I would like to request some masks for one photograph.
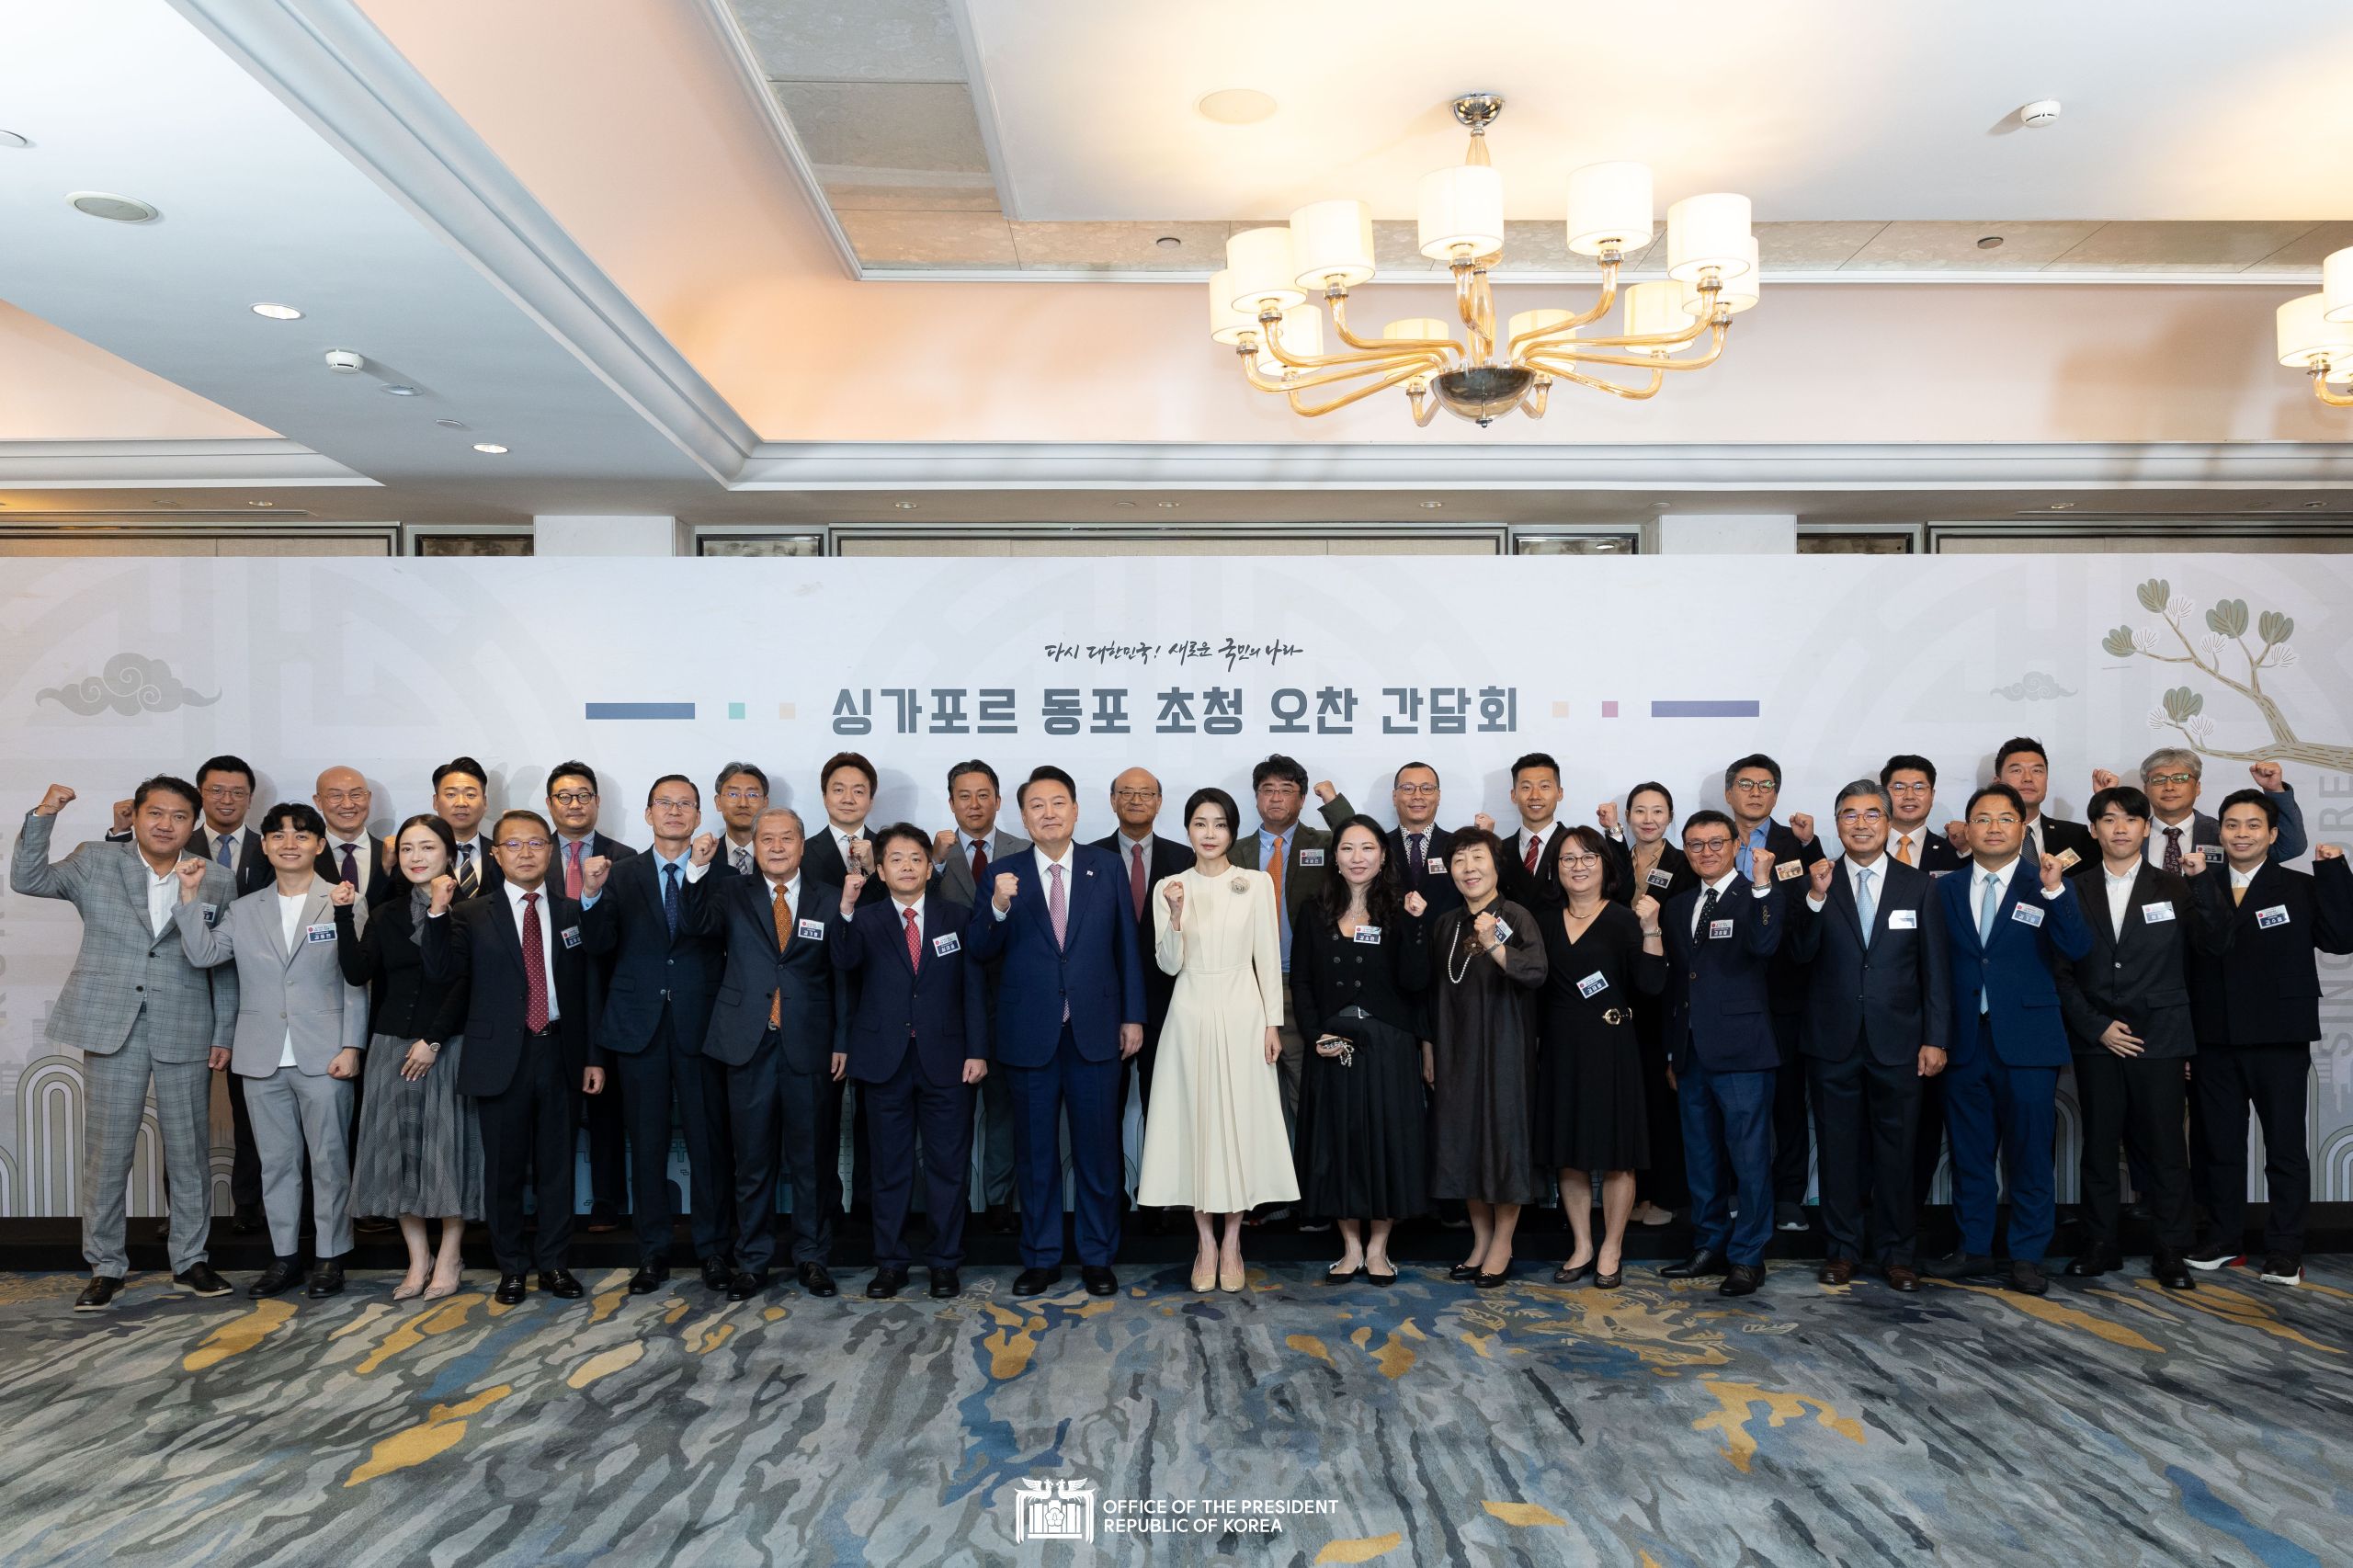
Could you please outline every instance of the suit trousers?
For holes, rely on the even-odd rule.
[[[1991,1255],[1997,1210],[1996,1159],[2010,1199],[2008,1255],[2013,1261],[2040,1262],[2053,1229],[2053,1151],[2058,1067],[2005,1065],[1995,1052],[1989,1022],[1981,1015],[1976,1050],[1968,1062],[1949,1066],[1944,1074],[1944,1105],[1952,1156],[1953,1209],[1962,1251],[1978,1256]]]
[[[1076,1244],[1082,1266],[1110,1267],[1120,1244],[1122,1183],[1119,1093],[1122,1080],[1120,1060],[1089,1061],[1079,1055],[1069,1025],[1063,1025],[1055,1058],[1040,1067],[995,1066],[1011,1079],[1017,1139],[1022,1262],[1026,1267],[1058,1267],[1063,1256],[1060,1129],[1066,1112],[1076,1193]]]
[[[1946,1122],[1942,1075],[1920,1080],[1919,1109],[1911,1171],[1915,1206],[1924,1206],[1928,1202],[1935,1175],[1944,1157]]]
[[[299,1256],[306,1153],[311,1172],[310,1190],[315,1227],[314,1252],[320,1261],[341,1257],[352,1249],[349,1201],[352,1081],[304,1074],[297,1067],[281,1065],[267,1076],[245,1079],[246,1099],[261,1164],[264,1205],[274,1254],[286,1260]]]
[[[1681,1114],[1695,1251],[1722,1251],[1734,1263],[1758,1266],[1773,1232],[1772,1128],[1776,1073],[1769,1071],[1719,1073],[1707,1070],[1694,1051],[1686,1051],[1677,1074],[1677,1098]],[[1728,1212],[1736,1201],[1737,1217]]]
[[[2092,1245],[2114,1249],[2120,1243],[2120,1185],[2118,1165],[2120,1146],[2131,1152],[2149,1173],[2143,1194],[2149,1205],[2154,1245],[2161,1250],[2186,1254],[2194,1237],[2185,1131],[2185,1059],[2123,1059],[2104,1049],[2075,1057],[2075,1074],[2083,1122],[2080,1176],[2085,1218]]]
[[[576,1085],[564,1068],[562,1048],[553,1037],[528,1037],[523,1041],[514,1076],[504,1092],[474,1100],[484,1155],[485,1207],[494,1255],[502,1273],[521,1274],[533,1267],[548,1271],[565,1266],[575,1206]],[[532,1195],[538,1217],[536,1233],[527,1233],[524,1204],[527,1191]]]
[[[983,1208],[1012,1204],[1015,1196],[1016,1172],[1014,1119],[1009,1074],[995,1069],[983,1080],[976,1096],[974,1140],[977,1145],[972,1206]]]
[[[142,1011],[118,1051],[85,1054],[80,1199],[83,1253],[94,1275],[122,1278],[129,1271],[126,1245],[127,1192],[151,1082],[156,1107],[170,1212],[169,1256],[176,1274],[206,1260],[211,1199],[210,1109],[211,1073],[205,1062],[155,1062],[150,1050],[153,1025]]]
[[[690,1222],[696,1258],[726,1256],[731,1231],[727,1217],[734,1200],[732,1184],[722,1186],[710,1142],[710,1118],[704,1098],[706,1078],[702,1058],[686,1054],[678,1045],[666,1006],[645,1049],[635,1054],[610,1053],[611,1083],[606,1095],[586,1097],[592,1106],[599,1099],[615,1100],[626,1135],[631,1176],[630,1207],[643,1264],[666,1263],[673,1244],[676,1221],[675,1193],[668,1174],[674,1105],[688,1159]]]
[[[925,1261],[933,1270],[961,1267],[966,1216],[963,1179],[970,1157],[973,1090],[961,1084],[937,1085],[922,1074],[912,1042],[895,1072],[888,1080],[861,1082],[858,1087],[869,1120],[874,1257],[878,1267],[906,1267],[910,1257],[904,1236],[913,1184],[920,1164],[932,1233]]]
[[[709,1154],[711,1221],[718,1256],[733,1262],[738,1251],[737,1168],[732,1130],[730,1067],[713,1056],[700,1055],[688,1059],[699,1083],[699,1105],[703,1124],[702,1142]],[[703,1181],[695,1176],[691,1190],[697,1209],[702,1208]],[[686,1101],[681,1096],[682,1117]]]
[[[2200,1112],[2194,1119],[2198,1165],[2205,1173],[2210,1219],[2207,1238],[2216,1249],[2235,1252],[2243,1245],[2246,1209],[2249,1104],[2262,1131],[2268,1208],[2264,1238],[2265,1252],[2302,1256],[2311,1182],[2306,1127],[2308,1086],[2312,1070],[2311,1047],[2299,1043],[2202,1048],[2198,1056],[2192,1096]]]
[[[608,1091],[596,1096],[580,1095],[578,1116],[586,1136],[592,1214],[603,1220],[616,1217],[631,1204],[630,1177],[631,1170],[626,1114],[621,1097]]]
[[[1802,1204],[1806,1197],[1813,1153],[1809,1137],[1807,1081],[1798,1044],[1802,1022],[1799,1015],[1776,1013],[1771,1017],[1779,1060],[1771,1110],[1772,1147],[1772,1198],[1776,1202]]]
[[[788,1188],[791,1198],[792,1262],[825,1263],[839,1208],[838,1132],[830,1142],[822,1137],[835,1085],[823,1074],[794,1072],[785,1062],[780,1033],[769,1030],[746,1063],[728,1066],[728,1117],[735,1165],[736,1265],[746,1273],[764,1274],[774,1262],[776,1200],[780,1185]]]
[[[1910,1266],[1915,1259],[1916,1212],[1912,1187],[1913,1156],[1923,1083],[1915,1060],[1891,1065],[1876,1061],[1861,1040],[1844,1061],[1808,1056],[1805,1061],[1817,1145],[1821,1214],[1830,1258]]]
[[[228,1074],[226,1087],[232,1113],[233,1148],[230,1188],[231,1200],[237,1210],[244,1211],[258,1208],[263,1202],[263,1183],[260,1161],[246,1098],[245,1080],[233,1072]]]

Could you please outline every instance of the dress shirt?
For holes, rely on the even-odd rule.
[[[1037,869],[1042,896],[1051,898],[1052,880],[1049,873],[1050,868],[1058,866],[1063,869],[1063,894],[1067,913],[1076,894],[1073,885],[1074,842],[1067,844],[1061,859],[1052,858],[1041,846],[1033,846],[1033,859]],[[1001,922],[1007,918],[1009,909],[997,909],[992,892],[987,894],[995,919]]]
[[[1873,877],[1873,910],[1884,900],[1888,878],[1887,869],[1892,860],[1892,851],[1883,853],[1868,863],[1858,863],[1850,855],[1843,858],[1839,863],[1848,882],[1850,892],[1859,911],[1862,903],[1860,874],[1868,870]],[[1808,892],[1806,903],[1810,910],[1818,914],[1826,907],[1827,898]]]
[[[2163,870],[2166,846],[2165,833],[2167,828],[2180,829],[2179,853],[2185,861],[2197,851],[2196,813],[2194,806],[2177,821],[2169,823],[2155,816],[2153,808],[2149,836],[2144,844],[2143,859],[2151,865]]]
[[[739,844],[730,838],[722,837],[716,859],[726,863],[732,869],[735,869],[735,858],[740,850],[748,857],[746,864],[751,869],[756,869],[756,853],[754,842],[748,839]]]
[[[281,892],[278,895],[280,906],[283,940],[290,957],[298,953],[304,936],[302,928],[302,913],[311,891],[306,889],[291,896]],[[278,1067],[284,1068],[297,1065],[290,1026],[286,1033]]]
[[[215,831],[208,822],[203,828],[210,840],[212,853],[210,858],[216,864],[223,864],[233,879],[237,876],[244,852],[243,823],[224,835]],[[221,853],[224,841],[228,846],[229,858],[226,862],[222,861]]]
[[[330,836],[326,846],[326,856],[339,880],[345,849],[349,848],[358,876],[356,889],[363,902],[369,891],[376,872],[371,847],[363,835],[358,841]]]
[[[1929,840],[1937,835],[1925,820],[1920,825],[1907,830],[1900,825],[1892,826],[1886,855],[1891,858],[1898,858],[1898,847],[1908,838],[1909,844],[1910,865],[1925,869],[1925,861]]]
[[[536,892],[541,894],[536,906],[546,989],[548,1022],[551,1028],[560,1015],[555,975],[555,930],[545,883],[537,889],[526,890],[510,881],[501,884],[519,939],[523,929],[524,896],[527,892]]]
[[[853,842],[858,841],[864,826],[863,820],[854,827],[846,830],[828,820],[827,830],[835,839],[846,873],[858,866],[852,848]]]
[[[791,876],[781,885],[763,872],[762,878],[768,903],[772,907],[780,886],[796,924],[806,915],[801,906],[802,878],[797,867]],[[805,916],[813,919],[818,916]]]
[[[1722,877],[1710,882],[1702,882],[1699,897],[1695,898],[1690,929],[1695,941],[1701,939],[1699,926],[1699,911],[1705,905],[1707,893],[1713,891],[1720,902],[1733,882],[1742,880],[1738,869],[1727,871]],[[1763,898],[1772,890],[1768,887],[1759,888],[1750,885],[1753,897]]]
[[[1733,869],[1744,878],[1753,874],[1754,855],[1757,851],[1767,848],[1770,830],[1773,825],[1772,818],[1768,817],[1738,842]]]
[[[2108,869],[2103,864],[2103,878],[2111,929],[2120,938],[2125,928],[2125,921],[2130,906],[2131,892],[2138,879],[2138,866],[2120,875]]]
[[[904,944],[907,912],[911,910],[915,917],[914,923],[919,946],[925,937],[924,897],[919,892],[911,902],[902,899],[894,892],[891,897],[893,912],[893,922],[899,931],[898,939]]]
[[[1545,824],[1541,828],[1532,829],[1524,824],[1512,837],[1512,850],[1524,869],[1531,839],[1539,844],[1551,835],[1557,825],[1557,822]],[[1540,858],[1538,876],[1541,878],[1541,862]]]
[[[157,874],[142,855],[139,861],[146,878],[147,899],[152,928],[155,935],[160,935],[170,922],[178,901],[178,880],[175,869]]]
[[[2026,861],[2022,853],[1996,869],[1988,870],[1979,865],[1972,868],[1969,915],[1973,925],[1981,916],[1985,882],[1989,880],[2002,887],[2000,897],[2006,897],[2006,890],[2016,869]],[[2039,886],[2039,864],[2038,860],[2037,891],[2046,901],[2059,896],[2057,892]]]

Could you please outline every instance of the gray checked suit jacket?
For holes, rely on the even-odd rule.
[[[19,895],[62,899],[74,905],[83,921],[83,937],[73,969],[47,1022],[46,1035],[51,1041],[97,1055],[110,1055],[122,1049],[142,1010],[148,1015],[152,1059],[165,1062],[202,1062],[213,1047],[229,1045],[238,1004],[237,977],[230,971],[210,971],[189,963],[172,921],[157,935],[150,922],[145,867],[133,842],[86,842],[52,865],[48,856],[55,818],[28,812],[15,848],[10,884]],[[214,864],[200,885],[201,900],[223,910],[236,895],[230,873]]]
[[[980,901],[979,891],[974,888],[968,852],[960,836],[948,858],[940,863],[938,879],[942,892],[949,898],[975,908]],[[1029,840],[993,829],[987,847],[992,888],[997,861],[1032,849]]]
[[[329,883],[321,878],[313,882],[290,952],[285,940],[276,882],[236,900],[213,926],[206,924],[201,903],[182,903],[174,915],[188,962],[202,966],[234,965],[238,1000],[231,1067],[240,1077],[266,1077],[279,1068],[290,1030],[297,1068],[307,1076],[324,1076],[335,1054],[345,1047],[364,1051],[368,1044],[369,992],[346,982],[338,960]],[[324,940],[308,940],[308,932],[324,927]]]

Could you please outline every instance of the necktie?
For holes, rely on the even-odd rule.
[[[2231,889],[2232,900],[2234,906],[2241,904],[2247,888],[2243,884],[2234,884]]]
[[[785,886],[780,884],[775,890],[773,901],[773,921],[779,953],[788,949],[793,934],[793,915]],[[781,988],[772,997],[769,1028],[774,1028],[780,1027]]]
[[[1865,946],[1870,945],[1876,911],[1875,900],[1871,889],[1871,882],[1874,873],[1871,869],[1864,869],[1858,871],[1857,903]]]
[[[1906,834],[1899,836],[1896,857],[1899,862],[1907,866],[1915,864],[1912,850],[1912,835]]]
[[[339,871],[339,881],[350,884],[357,890],[359,885],[359,877],[354,846],[347,842],[341,847],[341,860]]]
[[[1131,845],[1131,858],[1130,879],[1131,900],[1137,919],[1141,921],[1144,915],[1147,894],[1147,873],[1142,845]]]
[[[547,1028],[549,1021],[546,958],[542,946],[541,928],[535,906],[540,895],[536,891],[524,894],[521,936],[526,983],[526,1023],[528,1031],[537,1033]]]
[[[976,840],[972,846],[971,867],[972,879],[976,893],[982,888],[989,862],[985,844]]]
[[[680,891],[678,865],[674,862],[664,866],[665,879],[663,892],[663,907],[669,932],[674,937],[678,928]]]
[[[2041,850],[2035,828],[2029,825],[2023,834],[2023,858],[2029,865],[2039,866]]]
[[[1268,869],[1273,886],[1274,900],[1279,912],[1284,909],[1285,840],[1279,835],[1273,839],[1270,864]]]
[[[565,889],[567,897],[575,901],[579,898],[582,880],[581,864],[582,845],[576,841],[567,846],[565,868]]]
[[[217,847],[217,858],[220,865],[225,869],[233,869],[233,835],[224,833],[218,835]]]
[[[1530,834],[1525,856],[1525,869],[1532,876],[1537,873],[1542,841],[1541,835]]]
[[[1979,932],[1982,948],[1989,948],[1995,923],[1995,917],[2001,895],[1999,881],[1990,873],[1983,876]],[[1990,1010],[1989,994],[1981,987],[1980,1011],[1983,1015]]]
[[[460,858],[458,878],[460,895],[467,897],[473,896],[478,890],[480,879],[475,852],[477,845],[470,839],[459,848]]]
[[[1718,904],[1719,892],[1712,887],[1706,890],[1699,908],[1693,930],[1694,939],[1704,940],[1704,935]]]
[[[920,971],[920,951],[921,946],[915,912],[912,907],[903,908],[904,937],[911,970]]]
[[[1408,836],[1408,852],[1406,870],[1408,886],[1415,891],[1418,891],[1425,874],[1427,863],[1423,849],[1424,835],[1417,833]]]
[[[1063,881],[1063,866],[1051,864],[1048,869],[1050,877],[1048,905],[1052,930],[1058,949],[1063,948],[1067,928],[1067,910]],[[1065,994],[1062,1021],[1067,1023],[1070,1017],[1069,1003]]]
[[[738,874],[748,875],[751,869],[752,858],[752,852],[749,846],[740,846],[733,849],[731,857],[733,869]]]
[[[2162,868],[2165,872],[2179,875],[2182,866],[2181,840],[2182,829],[2177,825],[2163,829],[2166,840]]]

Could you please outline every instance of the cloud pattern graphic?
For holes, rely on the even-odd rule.
[[[2013,701],[2041,701],[2074,696],[2075,692],[2060,687],[2053,677],[2040,672],[2029,672],[2018,680],[2007,686],[1993,688],[1992,694],[2003,697]]]
[[[53,701],[77,714],[94,715],[108,710],[130,716],[143,712],[169,712],[183,707],[210,706],[219,700],[219,694],[205,696],[189,689],[172,673],[165,661],[125,652],[109,658],[99,675],[83,678],[65,687],[40,690],[36,701]]]

